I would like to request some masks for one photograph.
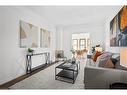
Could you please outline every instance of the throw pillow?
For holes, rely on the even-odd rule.
[[[92,58],[95,63],[97,59],[102,53],[97,51],[98,52],[94,52],[96,53],[92,56]]]
[[[116,65],[116,64],[118,61],[118,60],[114,58],[110,58],[113,64]]]
[[[119,53],[113,53],[112,58],[117,58],[121,55]]]
[[[110,60],[110,57],[101,58],[101,54],[97,59],[96,63],[98,67],[104,67],[104,66],[106,63],[109,58]]]
[[[113,56],[112,55],[112,53],[108,52],[103,52],[103,54],[101,56],[102,59],[109,57]]]
[[[115,68],[115,66],[109,58],[104,66],[106,68]]]

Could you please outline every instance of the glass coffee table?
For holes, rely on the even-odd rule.
[[[58,80],[66,82],[73,83],[73,85],[76,79],[80,68],[80,62],[77,62],[73,63],[68,61],[65,61],[63,62],[59,65],[56,67],[55,68],[55,79]]]

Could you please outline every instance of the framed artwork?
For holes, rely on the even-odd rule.
[[[41,28],[40,31],[40,47],[47,48],[51,47],[50,46],[50,42],[51,40],[50,35],[50,31],[46,30]]]
[[[31,48],[35,48],[38,47],[38,27],[35,26],[29,23],[22,21],[20,21],[20,47],[29,48],[27,47]]]
[[[113,47],[126,47],[127,45],[127,6],[124,6],[119,12],[112,20],[110,23],[110,46]]]

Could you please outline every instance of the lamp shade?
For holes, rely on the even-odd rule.
[[[127,48],[121,48],[120,51],[120,65],[124,67],[127,67]]]
[[[102,52],[102,47],[95,47],[95,51]]]

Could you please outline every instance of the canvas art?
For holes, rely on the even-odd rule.
[[[124,6],[120,11],[113,19],[110,23],[110,46],[114,47],[117,46],[117,47],[124,46],[122,47],[127,46],[127,6]]]
[[[27,47],[31,48],[35,48],[38,47],[38,27],[35,26],[29,23],[22,21],[20,21],[20,47],[22,47],[29,48]]]
[[[41,28],[40,31],[40,47],[47,48],[51,47],[50,46],[50,31],[46,30]]]

